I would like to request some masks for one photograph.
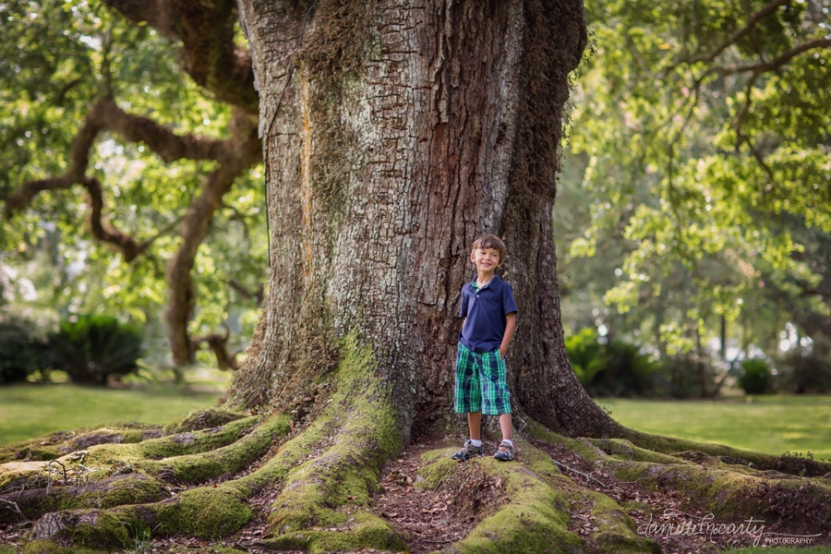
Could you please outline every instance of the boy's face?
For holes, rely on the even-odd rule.
[[[474,250],[471,253],[470,258],[476,267],[477,271],[485,273],[490,273],[495,271],[502,263],[498,249],[488,248],[480,248]]]

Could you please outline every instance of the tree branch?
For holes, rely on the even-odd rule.
[[[730,36],[709,53],[696,56],[683,63],[693,64],[699,62],[711,62],[726,49],[751,31],[756,23],[775,12],[779,7],[789,2],[791,0],[771,0],[764,8],[752,15],[745,25]]]
[[[138,245],[132,237],[121,232],[110,223],[102,219],[104,201],[102,187],[98,179],[93,177],[84,179],[81,183],[88,191],[90,208],[89,221],[91,232],[97,239],[111,244],[121,251],[124,261],[129,263],[142,253],[149,245],[148,241]]]
[[[222,203],[222,198],[238,176],[262,159],[262,146],[257,134],[257,121],[241,110],[235,109],[231,124],[233,136],[227,143],[232,152],[227,161],[206,177],[203,182],[200,195],[192,202],[182,223],[181,234],[183,241],[175,257],[169,261],[167,276],[170,292],[169,300],[165,313],[169,341],[175,363],[180,366],[194,363],[195,346],[189,337],[187,328],[192,312],[194,301],[193,283],[190,273],[193,267],[198,248],[210,231],[213,215]]]
[[[224,336],[217,334],[212,334],[200,336],[193,339],[192,342],[196,350],[202,344],[207,344],[215,356],[218,368],[223,371],[238,369],[239,365],[236,359],[237,352],[231,353],[227,347],[227,343],[230,333],[228,327],[224,326],[226,332]]]
[[[215,160],[223,162],[232,154],[227,141],[212,139],[190,135],[178,135],[152,119],[126,113],[111,99],[104,99],[97,104],[93,111],[101,127],[120,135],[129,142],[143,143],[167,163],[180,159],[201,160]]]
[[[809,40],[787,51],[778,57],[768,62],[730,66],[726,67],[720,66],[711,67],[704,74],[718,73],[723,76],[749,72],[758,73],[762,73],[778,69],[800,54],[813,49],[831,47],[831,38],[824,38]]]
[[[167,162],[182,159],[227,161],[234,156],[235,149],[226,141],[198,137],[191,135],[177,135],[165,127],[148,118],[129,114],[120,109],[112,99],[105,98],[99,101],[90,111],[72,142],[68,170],[61,176],[27,182],[22,185],[20,191],[6,198],[5,211],[7,218],[28,206],[38,193],[48,190],[68,189],[75,184],[86,184],[87,178],[85,173],[89,163],[90,152],[101,131],[108,130],[117,133],[129,142],[142,142]]]
[[[199,2],[184,0],[104,0],[105,4],[132,21],[150,25],[169,38],[180,38],[183,46],[183,67],[196,83],[215,94],[218,100],[240,107],[252,114],[258,114],[259,98],[254,86],[254,74],[250,55],[244,50],[237,48],[234,43],[234,28],[237,21],[237,5],[233,0],[203,0]]]
[[[264,296],[264,285],[260,285],[259,288],[254,291],[250,291],[235,279],[231,279],[229,282],[229,286],[244,297],[255,302],[260,303]]]

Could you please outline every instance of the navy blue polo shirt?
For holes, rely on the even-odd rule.
[[[476,279],[462,287],[462,293],[460,317],[467,319],[460,333],[459,341],[469,349],[475,352],[490,352],[500,347],[506,328],[506,315],[518,311],[513,296],[511,286],[500,279],[499,275],[494,275],[491,281],[480,289],[476,289]]]

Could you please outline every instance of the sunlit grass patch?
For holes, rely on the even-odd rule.
[[[214,406],[230,380],[230,374],[208,369],[196,369],[186,372],[186,384],[177,385],[161,380],[146,380],[126,388],[83,387],[66,383],[42,385],[29,384],[0,387],[0,445],[35,437],[54,431],[93,426],[105,423],[131,421],[154,424],[166,423],[182,416],[190,410]]]
[[[716,443],[774,454],[795,453],[806,455],[810,452],[817,459],[831,459],[831,396],[808,395],[790,396],[768,395],[709,401],[596,399],[597,403],[612,410],[612,417],[624,425],[641,431],[699,441]]]

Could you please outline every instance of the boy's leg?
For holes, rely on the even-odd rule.
[[[503,440],[511,440],[512,434],[512,417],[510,413],[504,413],[499,416],[499,422]]]
[[[481,355],[480,378],[482,389],[482,414],[492,416],[500,416],[500,426],[502,421],[502,415],[510,415],[511,411],[510,394],[506,379],[506,366],[497,348],[496,350]]]
[[[483,356],[483,372],[481,379],[483,389],[482,393],[483,399],[482,410],[485,415],[498,415],[503,439],[494,457],[501,461],[509,461],[515,459],[516,449],[511,439],[512,435],[512,422],[510,398],[510,393],[507,385],[505,361],[497,349]]]
[[[470,435],[470,439],[477,441],[481,441],[481,412],[468,412],[468,419]]]
[[[481,442],[481,385],[479,381],[479,372],[476,361],[476,355],[459,342],[457,356],[455,393],[454,403],[455,411],[459,413],[467,413],[471,439],[466,441],[463,449],[453,455],[452,459],[459,461],[464,461],[474,456],[482,456],[485,452],[485,447]],[[472,443],[475,439],[478,445]]]

